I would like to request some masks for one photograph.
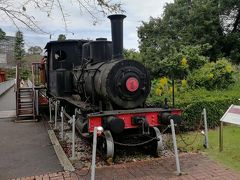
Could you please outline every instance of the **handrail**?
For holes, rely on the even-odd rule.
[[[35,95],[36,97],[35,92],[34,86],[35,86],[34,80],[35,82],[34,71],[34,67],[32,64],[32,85],[33,99],[33,108],[32,106],[33,110],[33,115],[35,115],[35,106],[36,108],[35,100]]]
[[[17,62],[16,69],[16,90],[15,88],[16,94],[16,115],[18,118],[19,111],[18,106],[19,108],[19,93],[20,89],[19,91],[20,87],[19,72],[19,62]]]

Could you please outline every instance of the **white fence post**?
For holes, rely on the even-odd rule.
[[[73,115],[72,120],[72,160],[76,159],[75,158],[75,115]]]
[[[49,114],[50,118],[49,123],[50,123],[54,122],[52,120],[52,99],[50,97],[48,101],[49,101]]]
[[[57,115],[58,105],[58,101],[55,101],[55,122],[54,129],[57,129]]]
[[[91,173],[91,180],[94,180],[95,178],[95,168],[96,154],[97,138],[98,131],[100,133],[104,132],[103,131],[103,129],[100,125],[99,127],[94,127],[93,140],[93,145],[92,154],[92,158]]]
[[[63,134],[64,124],[63,126],[64,120],[64,109],[65,108],[61,107],[61,114],[60,112],[61,120],[61,139],[63,140],[64,135]]]
[[[173,140],[174,150],[176,162],[177,174],[180,175],[181,174],[180,167],[179,159],[177,147],[176,139],[174,123],[173,119],[170,120],[171,125],[172,135]]]
[[[204,122],[204,126],[205,130],[204,134],[205,138],[204,143],[205,148],[208,148],[209,146],[208,141],[209,143],[208,138],[208,132],[207,119],[207,115],[205,107],[203,110]]]

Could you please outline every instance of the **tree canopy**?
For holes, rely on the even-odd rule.
[[[143,22],[141,26],[138,29],[138,35],[140,40],[140,44],[139,48],[144,61],[155,75],[159,74],[161,70],[159,66],[163,61],[165,57],[174,56],[174,53],[178,53],[183,49],[189,45],[202,47],[199,56],[203,55],[209,57],[211,61],[215,61],[217,58],[226,57],[230,58],[233,62],[238,63],[240,62],[240,1],[236,0],[192,0],[188,1],[184,0],[175,0],[174,3],[166,4],[163,16],[158,18],[150,18],[149,22]],[[206,49],[203,52],[202,49]]]
[[[25,53],[24,48],[24,42],[23,35],[21,31],[17,31],[16,34],[16,38],[15,42],[14,51],[15,60],[20,62],[22,60]]]
[[[63,34],[59,34],[58,39],[58,41],[62,41],[66,40],[66,36]]]

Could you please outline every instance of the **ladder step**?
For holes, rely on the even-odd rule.
[[[33,92],[29,92],[31,91],[27,92],[22,92],[18,93],[21,95],[25,95],[29,94],[30,95],[31,94],[32,96]]]
[[[21,106],[28,106],[33,105],[33,104],[32,100],[31,102],[19,102],[18,105]]]
[[[31,104],[29,103],[33,104],[32,98],[30,101],[27,101],[25,98],[24,101],[19,101],[20,104]],[[21,99],[20,98],[20,100],[21,100]],[[23,99],[22,98],[22,100],[23,100]]]
[[[33,108],[33,105],[22,106],[20,105],[19,104],[18,109],[22,109]]]
[[[33,108],[29,107],[25,108],[20,108],[17,110],[26,111],[30,111],[31,110],[32,112]]]
[[[19,89],[19,92],[33,92],[33,90],[31,89]]]
[[[27,103],[21,103],[17,104],[20,106],[32,106],[34,104],[31,102]]]
[[[18,103],[28,104],[32,103],[33,105],[33,99],[27,98],[23,98],[25,99],[19,99]]]
[[[20,114],[17,116],[22,117],[34,116],[34,114]]]
[[[17,109],[22,110],[33,110],[33,106],[27,106],[23,107],[20,107]]]
[[[20,87],[19,90],[27,90],[32,89],[32,87]]]
[[[20,96],[20,98],[33,98],[33,96]]]

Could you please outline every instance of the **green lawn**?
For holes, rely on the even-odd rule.
[[[181,139],[180,135],[177,136],[178,146],[180,150],[190,152],[197,152],[201,151],[202,152],[214,160],[218,161],[219,162],[225,166],[238,171],[240,172],[240,127],[238,126],[232,126],[228,125],[230,126],[224,126],[223,131],[223,151],[219,153],[219,129],[211,130],[209,132],[209,149],[205,149],[203,146],[204,136],[198,132],[196,137],[196,132],[186,133],[188,134],[183,134]],[[183,141],[183,140],[188,144],[192,144],[191,145],[186,145]]]

